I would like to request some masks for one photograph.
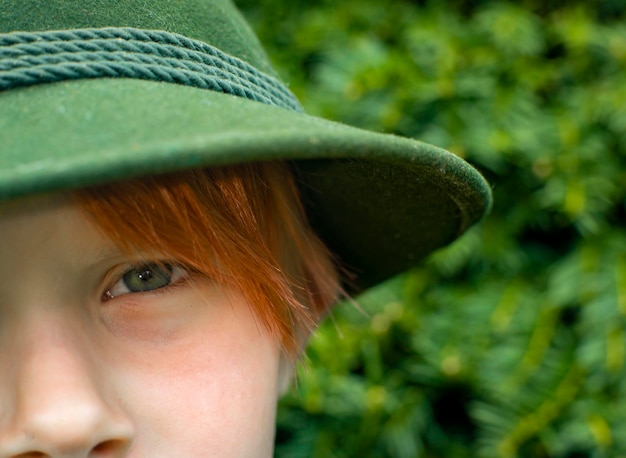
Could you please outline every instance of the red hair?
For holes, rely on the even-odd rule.
[[[192,170],[113,183],[77,191],[73,195],[76,201],[110,239],[125,251],[157,251],[229,288],[234,288],[242,293],[260,321],[280,342],[289,355],[295,356],[300,349],[303,339],[336,300],[341,290],[336,269],[326,248],[308,225],[291,171],[286,163],[257,163]]]

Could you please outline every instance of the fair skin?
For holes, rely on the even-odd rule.
[[[0,411],[0,458],[167,457],[267,458],[272,456],[276,404],[286,378],[278,343],[257,321],[241,295],[221,289],[218,285],[176,266],[174,260],[159,256],[167,264],[166,276],[157,278],[159,288],[132,293],[127,279],[141,274],[138,263],[105,238],[63,194],[0,203]],[[153,258],[146,256],[142,263],[149,263]]]

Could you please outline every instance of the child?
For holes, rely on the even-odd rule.
[[[447,152],[416,141],[359,130],[305,115],[295,98],[276,77],[256,39],[228,0],[143,1],[0,0],[0,365],[0,457],[193,457],[268,457],[272,455],[276,402],[291,379],[291,368],[311,331],[343,293],[354,294],[410,267],[428,253],[459,236],[489,209],[490,190],[476,170]]]

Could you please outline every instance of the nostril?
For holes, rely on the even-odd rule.
[[[127,442],[123,440],[110,439],[102,442],[93,447],[89,456],[100,457],[106,457],[115,453],[119,453],[127,444]]]
[[[89,457],[98,458],[117,457],[126,450],[129,444],[127,440],[114,439],[103,441],[92,448],[87,456]],[[21,453],[17,455],[11,455],[11,458],[49,458],[53,455],[38,451],[33,451],[31,452]]]

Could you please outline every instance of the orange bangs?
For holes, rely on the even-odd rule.
[[[224,286],[241,292],[262,324],[276,337],[290,356],[296,356],[305,337],[335,301],[340,291],[338,275],[328,251],[308,225],[291,172],[285,163],[258,163],[205,169],[199,169],[114,183],[81,190],[73,194],[74,199],[113,242],[126,252],[159,252]]]

